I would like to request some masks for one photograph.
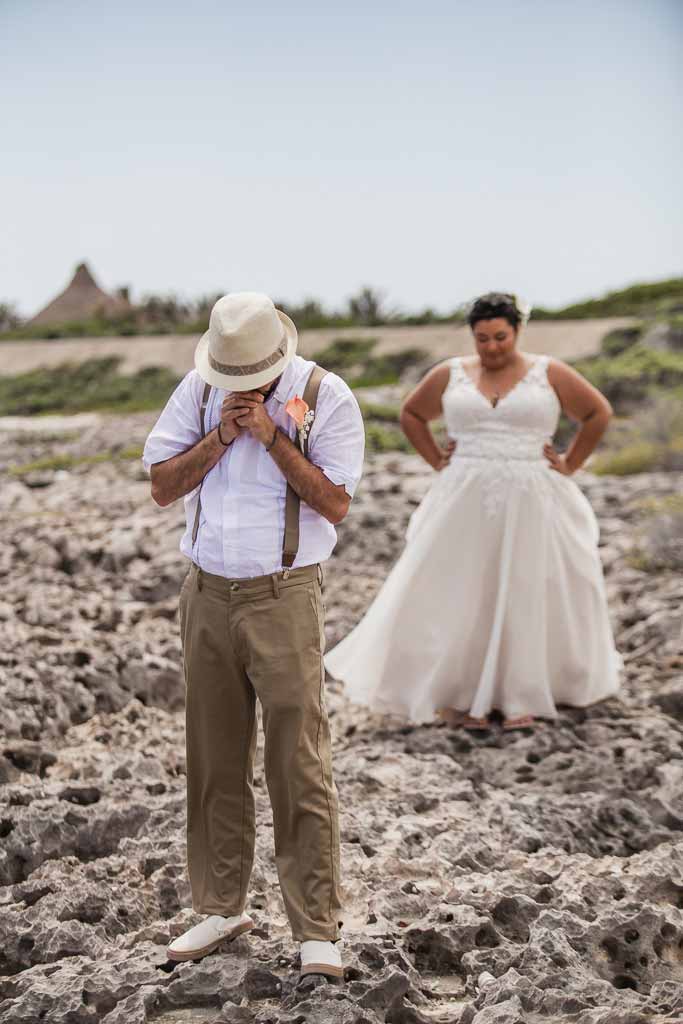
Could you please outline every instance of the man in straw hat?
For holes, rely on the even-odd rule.
[[[168,956],[175,960],[197,959],[255,925],[245,910],[255,844],[253,765],[256,742],[256,697],[261,702],[265,744],[265,773],[273,814],[275,856],[283,899],[294,939],[301,944],[301,972],[343,976],[339,940],[341,923],[338,803],[332,772],[330,732],[324,698],[324,614],[321,564],[335,548],[336,526],[345,516],[362,471],[365,435],[359,405],[345,381],[297,355],[296,325],[264,294],[247,292],[225,295],[212,308],[209,328],[196,347],[195,367],[176,388],[146,441],[142,460],[151,476],[152,496],[163,507],[184,496],[187,523],[180,547],[192,563],[180,595],[180,623],[186,684],[187,852],[193,909],[206,917],[168,945]]]

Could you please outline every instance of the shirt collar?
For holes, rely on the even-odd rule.
[[[286,367],[274,392],[270,397],[274,397],[278,402],[283,403],[294,385],[296,380],[300,373],[300,367],[296,355]]]

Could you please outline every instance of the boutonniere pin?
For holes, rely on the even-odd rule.
[[[297,395],[285,404],[285,411],[296,423],[301,448],[303,449],[306,438],[311,428],[315,413],[302,398]]]

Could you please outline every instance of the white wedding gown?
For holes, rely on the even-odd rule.
[[[450,378],[442,400],[448,435],[458,443],[449,465],[436,474],[426,495],[409,520],[404,550],[361,622],[325,656],[325,665],[353,701],[418,722],[433,721],[438,709],[451,708],[479,717],[497,708],[507,717],[526,715],[555,718],[557,704],[584,706],[617,693],[622,660],[614,645],[598,548],[598,523],[590,504],[574,480],[551,469],[541,449],[554,435],[562,408],[547,376],[548,356],[537,356],[525,377],[493,407],[466,372],[459,357],[450,359]]]

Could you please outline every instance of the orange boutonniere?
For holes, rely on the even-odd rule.
[[[285,408],[286,413],[292,417],[296,423],[301,450],[304,451],[304,445],[312,424],[315,413],[302,398],[297,395],[286,403]]]
[[[304,425],[306,413],[309,411],[309,405],[297,395],[285,404],[285,412],[293,418],[299,430]]]

